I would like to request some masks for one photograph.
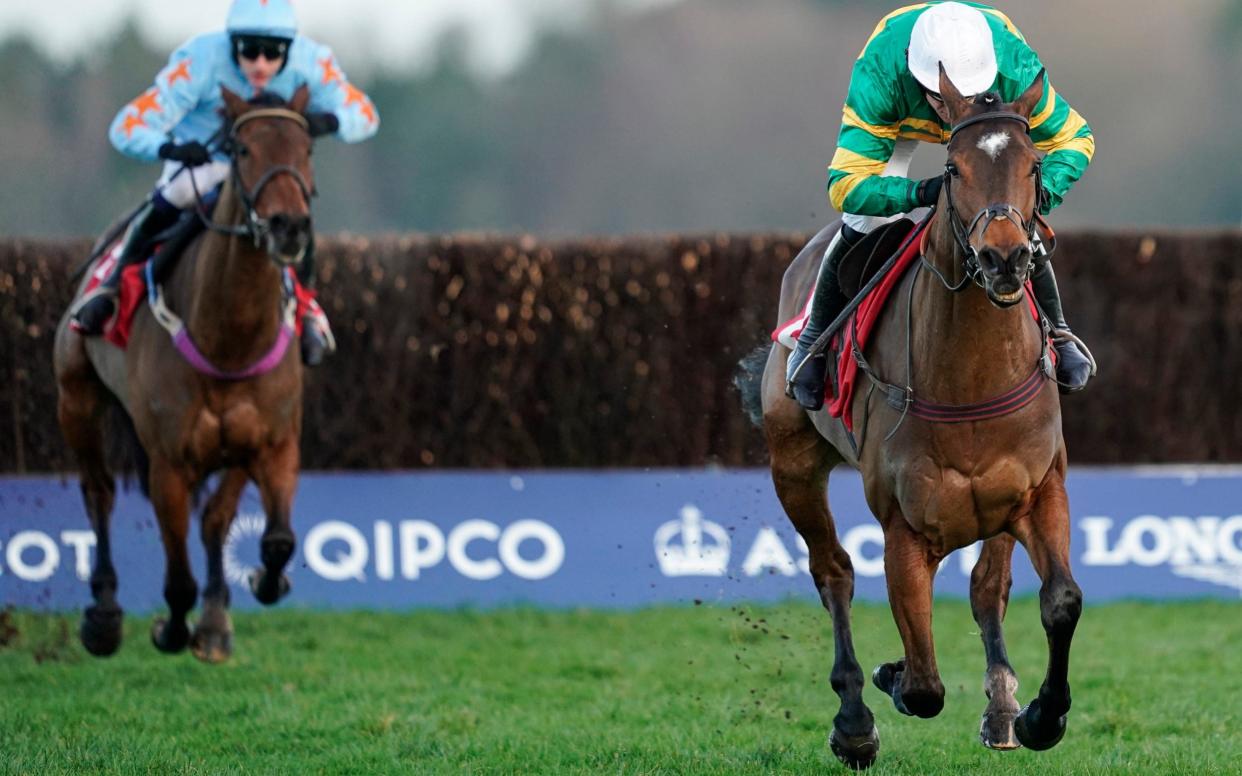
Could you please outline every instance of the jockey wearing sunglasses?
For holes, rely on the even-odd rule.
[[[108,138],[120,152],[144,161],[164,160],[164,170],[147,205],[132,221],[115,271],[73,312],[74,327],[89,335],[100,335],[115,312],[115,298],[124,266],[147,259],[154,239],[178,221],[182,211],[207,198],[230,173],[228,154],[209,143],[220,131],[223,102],[220,86],[250,98],[264,93],[287,101],[300,86],[307,86],[311,96],[306,116],[312,136],[333,135],[350,144],[372,137],[378,129],[378,114],[371,100],[348,81],[329,48],[298,33],[297,20],[290,0],[233,0],[224,30],[194,37],[174,52],[152,87],[121,109],[112,124]],[[302,347],[304,362],[313,366],[321,360],[331,341],[327,321],[317,304],[304,322]],[[313,252],[309,249],[297,275],[305,287],[311,288],[314,278]],[[158,268],[166,275],[172,268],[167,266]]]

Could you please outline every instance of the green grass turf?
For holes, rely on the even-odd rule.
[[[832,642],[827,614],[805,602],[774,606],[661,608],[635,612],[502,610],[493,612],[319,613],[282,610],[236,615],[235,656],[224,666],[200,665],[191,655],[159,655],[148,642],[149,619],[127,618],[124,645],[116,657],[90,658],[76,642],[76,618],[13,614],[18,633],[0,653],[0,773],[290,773],[550,773],[675,774],[846,773],[828,752],[824,739],[838,704],[828,684]],[[881,750],[874,774],[1242,774],[1242,604],[1231,602],[1089,606],[1080,624],[1072,656],[1073,707],[1065,740],[1050,752],[991,752],[976,742],[982,708],[983,652],[965,601],[938,602],[935,614],[938,657],[947,694],[945,710],[933,721],[902,717],[874,687],[865,695],[880,728]],[[1019,701],[1030,701],[1042,677],[1046,650],[1035,601],[1015,601],[1007,619],[1009,649],[1021,682]],[[901,652],[887,607],[859,604],[854,611],[856,646],[866,671]]]

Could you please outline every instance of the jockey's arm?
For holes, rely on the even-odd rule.
[[[201,98],[207,73],[212,71],[211,63],[205,60],[206,53],[195,49],[195,40],[191,40],[172,54],[168,64],[156,77],[153,86],[121,109],[113,120],[109,132],[109,139],[117,150],[129,156],[145,161],[157,161],[160,146],[169,141],[171,132],[186,115],[195,108]]]
[[[1094,154],[1095,142],[1090,128],[1079,114],[1054,89],[1045,71],[1043,96],[1031,115],[1030,134],[1037,149],[1045,153],[1043,165],[1043,184],[1046,194],[1043,213],[1047,214],[1061,203],[1066,193],[1085,171]],[[1027,74],[1024,82],[1029,85],[1042,68],[1038,58],[1028,47],[1023,69]]]
[[[873,64],[864,56],[855,63],[843,112],[837,147],[828,168],[828,194],[832,206],[840,212],[867,216],[887,216],[910,211],[918,206],[917,190],[918,182],[902,176],[884,176],[884,170],[893,153],[901,122],[893,95],[891,82],[876,73]]]
[[[294,55],[311,59],[303,70],[313,75],[308,83],[311,93],[308,112],[326,112],[335,115],[339,125],[335,133],[338,138],[349,143],[357,142],[370,138],[378,131],[379,117],[375,105],[367,95],[347,80],[330,48],[303,38],[307,46],[294,48]]]

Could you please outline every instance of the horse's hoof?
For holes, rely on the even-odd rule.
[[[162,618],[157,618],[152,625],[151,636],[153,645],[162,652],[172,654],[183,651],[189,642],[190,634],[183,620],[177,626]]]
[[[1015,712],[1008,712],[997,711],[983,714],[980,730],[980,740],[985,747],[996,750],[1006,751],[1020,748],[1021,744],[1015,736],[1014,730]]]
[[[272,584],[269,576],[263,570],[256,570],[251,572],[249,579],[249,585],[252,593],[259,602],[265,605],[273,605],[288,594],[291,589],[291,583],[286,575],[281,574],[276,583]]]
[[[873,685],[887,695],[893,695],[893,689],[899,682],[901,673],[904,669],[905,663],[904,658],[894,662],[881,664],[874,669],[871,677]]]
[[[118,606],[108,606],[92,605],[85,610],[80,624],[79,635],[84,648],[92,655],[99,657],[110,656],[118,650],[122,640],[122,630],[123,610]]]
[[[1066,731],[1067,723],[1066,715],[1061,715],[1052,726],[1052,730],[1047,730],[1048,724],[1042,719],[1038,700],[1034,700],[1020,711],[1014,721],[1014,733],[1021,745],[1031,750],[1040,751],[1052,748],[1062,740]]]
[[[829,737],[830,748],[839,761],[854,770],[865,770],[873,764],[878,756],[879,744],[878,730],[873,726],[866,736],[850,736],[843,733],[834,727]]]
[[[232,653],[232,633],[227,631],[207,630],[200,627],[195,630],[190,642],[192,654],[199,660],[206,663],[215,664],[224,662],[230,658]]]

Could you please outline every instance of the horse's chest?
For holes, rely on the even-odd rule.
[[[292,433],[292,418],[296,404],[288,397],[242,394],[232,391],[208,392],[190,416],[188,443],[190,457],[204,464],[217,464],[244,460]]]
[[[948,467],[925,459],[902,468],[892,486],[903,517],[915,528],[947,552],[1000,532],[1012,518],[1029,504],[1037,483],[1026,463],[1015,458],[998,458],[984,466]]]

